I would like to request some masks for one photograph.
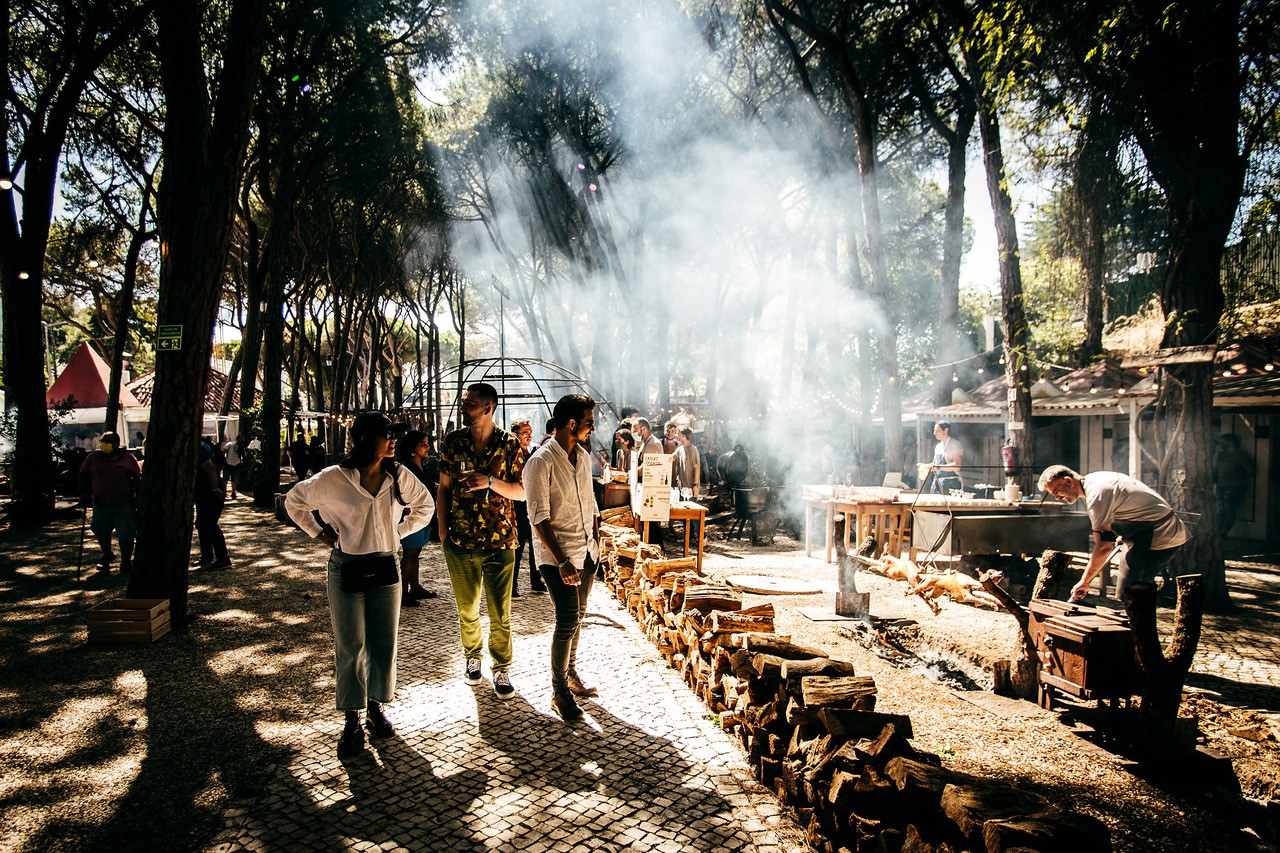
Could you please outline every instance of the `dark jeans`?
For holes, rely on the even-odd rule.
[[[1119,562],[1116,586],[1116,599],[1124,602],[1124,591],[1129,585],[1140,582],[1153,583],[1173,557],[1181,549],[1181,545],[1165,549],[1151,549],[1155,523],[1145,522],[1113,523],[1113,529],[1125,539],[1126,547]]]
[[[586,605],[594,578],[596,565],[589,555],[579,572],[580,582],[576,587],[565,584],[556,566],[543,564],[540,569],[554,605],[556,619],[552,639],[550,658],[553,690],[562,691],[567,689],[567,675],[575,667],[581,620],[586,610]]]
[[[224,536],[218,524],[224,505],[221,493],[205,488],[198,488],[195,495],[196,517],[195,524],[199,537],[201,556],[201,563],[213,560],[223,561],[229,558]]]
[[[1244,494],[1244,488],[1237,486],[1227,486],[1220,485],[1216,486],[1217,494],[1217,499],[1219,530],[1222,536],[1227,536],[1237,520],[1238,508]]]
[[[519,583],[518,579],[526,552],[528,556],[530,584],[532,588],[537,588],[543,583],[533,554],[532,543],[532,528],[528,521],[527,513],[517,511],[517,522],[518,542],[515,559],[515,569],[513,573],[513,590],[518,590]]]

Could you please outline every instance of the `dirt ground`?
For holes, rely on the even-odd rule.
[[[120,594],[122,582],[117,575],[74,577],[79,523],[69,519],[37,533],[0,532],[0,794],[0,849],[13,850],[205,849],[221,830],[230,804],[252,800],[304,736],[313,736],[332,693],[331,648],[323,590],[315,580],[313,550],[302,538],[243,501],[229,503],[224,525],[237,567],[229,572],[191,572],[191,607],[197,617],[190,629],[145,649],[87,645],[83,611],[94,603]],[[960,670],[980,685],[989,660],[1008,656],[1017,638],[1011,616],[948,603],[935,618],[895,581],[863,575],[875,616],[897,621],[913,652],[940,652],[938,666],[902,668],[853,624],[821,618],[834,612],[835,569],[782,535],[760,547],[724,539],[724,526],[709,526],[705,571],[712,575],[755,574],[810,580],[819,591],[799,596],[747,596],[748,605],[772,600],[778,610],[777,631],[851,661],[879,686],[879,709],[911,714],[918,747],[938,752],[955,769],[1006,779],[1102,819],[1112,830],[1116,851],[1276,850],[1277,707],[1234,707],[1220,694],[1196,693],[1188,701],[1208,745],[1230,755],[1245,793],[1214,783],[1196,767],[1161,779],[1141,777],[1133,763],[1080,735],[1079,722],[980,690],[959,689],[936,680],[938,670]],[[423,576],[429,586],[444,587],[445,570],[436,549],[424,553]]]

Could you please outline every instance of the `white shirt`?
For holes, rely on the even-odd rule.
[[[223,446],[224,453],[226,458],[227,465],[234,466],[242,464],[242,462],[239,451],[234,441],[228,441]]]
[[[522,476],[530,522],[534,526],[548,519],[561,549],[575,567],[581,569],[589,553],[594,561],[599,557],[598,544],[594,537],[594,519],[597,513],[591,476],[591,466],[587,449],[578,447],[576,465],[570,462],[567,452],[558,442],[553,440],[539,447],[525,464]],[[557,565],[556,561],[535,530],[533,538],[534,557],[537,565]]]
[[[1154,550],[1163,550],[1185,544],[1189,538],[1188,532],[1165,499],[1144,483],[1130,476],[1116,472],[1102,471],[1083,476],[1084,499],[1092,527],[1096,530],[1110,528],[1117,523],[1132,522],[1160,522],[1154,529],[1150,548]]]
[[[318,511],[322,519],[338,532],[338,548],[345,554],[396,553],[401,539],[427,526],[434,514],[435,505],[429,490],[404,466],[399,467],[398,480],[403,506],[394,498],[391,477],[385,477],[376,497],[360,485],[360,471],[333,465],[295,485],[286,495],[284,504],[289,515],[307,535],[313,538],[322,532],[311,511]]]

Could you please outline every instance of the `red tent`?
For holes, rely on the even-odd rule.
[[[70,396],[74,396],[77,408],[99,408],[107,406],[110,370],[107,364],[85,340],[46,394],[46,402],[51,405],[64,400]],[[120,407],[125,408],[138,407],[142,405],[128,388],[122,385],[120,393]]]

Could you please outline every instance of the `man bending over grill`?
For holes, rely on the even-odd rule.
[[[1123,592],[1129,585],[1140,582],[1153,582],[1160,570],[1190,538],[1187,529],[1164,498],[1139,480],[1121,473],[1104,471],[1083,476],[1062,464],[1046,468],[1038,480],[1038,489],[1068,504],[1084,498],[1093,531],[1094,546],[1082,577],[1072,589],[1071,600],[1079,600],[1086,595],[1093,580],[1101,571],[1122,538],[1125,547],[1117,577],[1117,599],[1124,601]]]

